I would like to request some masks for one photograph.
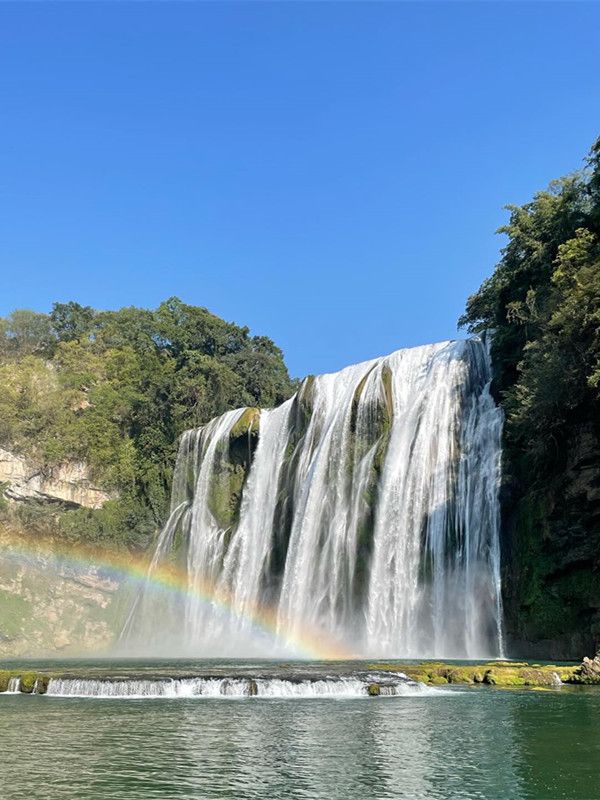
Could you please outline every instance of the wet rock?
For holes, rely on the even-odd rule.
[[[8,670],[0,670],[0,693],[8,690],[9,683],[11,675]]]
[[[582,662],[576,674],[576,678],[577,682],[589,684],[600,684],[600,650],[594,658],[584,657]]]
[[[564,683],[578,682],[575,678],[575,673],[580,669],[573,666],[562,666],[531,664],[523,662],[500,661],[468,666],[458,666],[437,662],[400,665],[402,671],[413,680],[431,685],[455,684],[460,685],[483,685],[501,687],[558,688]],[[378,665],[379,669],[399,669],[399,665]]]
[[[237,422],[232,427],[229,434],[230,440],[235,440],[241,437],[257,437],[259,432],[260,422],[260,409],[255,407],[247,407],[244,411]]]
[[[36,674],[32,672],[24,672],[20,677],[19,692],[29,694],[33,693],[36,682]]]

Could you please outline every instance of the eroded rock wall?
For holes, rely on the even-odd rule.
[[[505,453],[505,484],[502,495],[503,521],[503,590],[510,656],[573,660],[579,660],[583,654],[596,652],[600,646],[600,425],[593,423],[571,425],[568,439],[560,444],[557,465],[543,480],[534,481],[523,466],[519,455],[508,448]]]
[[[92,563],[80,564],[52,549],[47,542],[37,542],[30,536],[19,536],[0,530],[0,656],[48,656],[106,650],[110,647],[119,628],[126,605],[122,583]]]
[[[22,456],[0,449],[0,486],[4,486],[3,495],[10,500],[17,501],[33,500],[55,502],[95,509],[103,506],[112,497],[109,493],[94,485],[90,478],[88,467],[82,462],[69,462],[49,470],[43,470]]]

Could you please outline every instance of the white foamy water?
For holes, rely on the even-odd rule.
[[[491,366],[487,342],[476,338],[412,348],[305,381],[297,394],[279,408],[260,411],[258,443],[241,468],[238,429],[245,409],[234,410],[183,436],[175,470],[171,515],[158,542],[146,585],[137,596],[122,635],[123,645],[152,652],[165,645],[174,652],[249,654],[289,646],[292,653],[308,630],[324,642],[343,643],[355,654],[407,658],[478,658],[503,656],[498,497],[503,416],[490,395]],[[152,571],[175,557],[186,569],[188,594],[165,609],[165,598],[156,599]],[[216,495],[226,493],[233,470],[246,470],[241,493],[232,488],[230,503],[238,503],[226,527],[213,512]],[[277,648],[260,633],[256,651],[256,610],[266,606],[273,610],[278,634]],[[206,601],[206,584],[229,603]]]
[[[357,698],[369,696],[369,687],[376,685],[381,696],[406,696],[440,693],[422,684],[410,681],[400,675],[384,677],[384,682],[380,683],[381,676],[374,675],[363,679],[349,677],[309,680],[291,680],[275,678],[192,678],[152,680],[140,679],[107,680],[68,678],[56,678],[49,681],[47,695],[60,697],[121,698],[239,698]]]

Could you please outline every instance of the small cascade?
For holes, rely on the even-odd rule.
[[[8,682],[8,686],[6,692],[8,694],[15,694],[20,693],[20,685],[21,681],[20,677],[11,677]]]
[[[241,502],[239,523],[223,561],[223,565],[217,584],[217,595],[232,597],[232,604],[236,611],[233,634],[242,635],[251,633],[250,628],[253,610],[259,606],[268,588],[267,582],[276,545],[274,527],[281,473],[288,441],[289,421],[293,403],[290,399],[277,409],[263,410],[260,415],[260,434]],[[222,632],[218,626],[211,631],[214,639]]]
[[[295,396],[276,409],[240,409],[231,411],[182,437],[174,475],[171,515],[159,537],[147,581],[135,599],[121,637],[122,646],[133,652],[203,655],[306,655],[304,641],[338,643],[344,651],[372,656],[470,658],[503,656],[498,497],[503,415],[492,399],[489,342],[483,337],[407,349],[330,374],[306,378]],[[156,576],[168,566],[177,567],[185,592],[158,592]]]
[[[68,678],[53,678],[48,683],[47,696],[138,699],[143,698],[232,698],[237,699],[254,697],[263,698],[321,698],[334,697],[357,698],[373,696],[403,696],[435,693],[436,691],[408,679],[400,673],[382,675],[375,673],[362,677],[337,677],[295,680],[280,678],[203,677],[153,680],[147,679],[129,679],[107,680]]]

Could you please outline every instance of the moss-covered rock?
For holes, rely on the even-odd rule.
[[[531,687],[547,687],[560,686],[562,682],[558,674],[555,670],[542,667],[535,668],[534,667],[505,667],[501,668],[495,667],[491,668],[484,673],[484,683],[495,686],[512,687],[524,686]]]
[[[33,692],[35,685],[37,676],[35,672],[23,672],[20,676],[20,680],[19,689],[21,693],[31,694]]]
[[[0,670],[0,693],[7,691],[11,675],[10,671],[6,670]]]
[[[404,672],[411,679],[430,685],[454,684],[459,685],[482,685],[502,687],[538,687],[555,688],[564,683],[579,683],[577,666],[532,665],[526,662],[507,662],[501,661],[470,665],[454,665],[441,662],[433,662],[413,664],[371,664],[372,668]]]
[[[393,414],[393,376],[392,371],[389,366],[384,365],[381,376],[383,397],[388,417],[391,421]]]
[[[297,404],[308,419],[312,413],[314,405],[315,379],[315,375],[308,375],[303,381],[301,386],[297,394]]]
[[[448,683],[448,678],[443,675],[436,674],[431,676],[430,675],[429,684],[434,685],[442,685]]]
[[[475,671],[469,667],[456,667],[448,670],[446,675],[448,683],[457,684],[467,684],[482,683],[484,679],[484,673]]]
[[[219,470],[214,473],[209,490],[208,507],[219,527],[224,530],[230,530],[238,520],[243,487],[246,477],[246,471],[242,465],[226,462]]]
[[[243,436],[253,436],[258,435],[260,426],[260,409],[253,407],[248,407],[243,413],[231,429],[229,435],[230,440],[235,440]]]
[[[381,484],[381,474],[388,448],[393,411],[392,384],[392,372],[386,365],[379,372],[376,364],[363,376],[354,393],[351,406],[350,419],[351,444],[347,464],[349,476],[358,468],[359,463],[366,463],[361,459],[369,459],[369,471],[363,485],[356,536],[357,553],[354,577],[353,593],[357,609],[362,606],[368,586],[368,570],[372,554],[375,511]],[[368,382],[378,381],[376,392],[369,392],[368,400],[365,394]]]
[[[376,683],[370,683],[367,688],[367,692],[369,696],[373,697],[374,696],[379,696],[381,693],[381,688],[380,684]]]
[[[209,489],[208,502],[209,509],[219,527],[230,535],[238,521],[243,489],[258,440],[260,425],[260,410],[256,408],[246,408],[232,428],[216,454],[214,468]]]
[[[430,676],[427,672],[411,671],[407,673],[410,678],[415,681],[421,683],[428,684],[430,680]]]

